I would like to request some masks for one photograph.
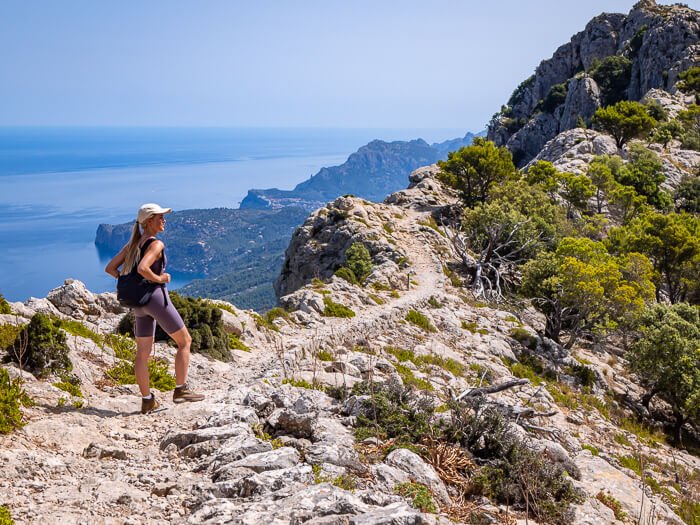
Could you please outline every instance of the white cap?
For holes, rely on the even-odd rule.
[[[138,212],[137,219],[138,223],[142,224],[149,218],[154,215],[159,214],[164,214],[169,213],[173,210],[170,208],[164,208],[154,203],[148,203],[143,205],[142,205]]]

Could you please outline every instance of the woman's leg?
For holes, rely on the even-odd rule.
[[[190,353],[191,337],[186,327],[184,325],[183,327],[168,335],[175,341],[178,346],[177,353],[175,359],[175,363],[176,385],[184,385],[187,380],[187,375]]]
[[[152,336],[145,337],[136,337],[137,349],[134,366],[135,376],[143,398],[150,394],[150,385],[148,367],[148,360],[153,347],[154,337]]]

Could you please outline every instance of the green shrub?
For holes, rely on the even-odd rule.
[[[11,314],[12,312],[8,302],[7,301],[1,293],[0,294],[0,314]]]
[[[73,367],[68,355],[68,349],[65,339],[65,335],[52,320],[44,314],[36,313],[32,318],[30,322],[17,336],[12,344],[19,348],[26,344],[26,350],[22,358],[22,366],[38,377],[44,377],[52,373],[61,374],[70,372]],[[13,352],[9,352],[4,360],[18,363],[18,356]]]
[[[229,334],[228,345],[230,349],[235,349],[244,351],[251,352],[250,348],[242,342],[236,334]]]
[[[386,285],[384,285],[379,282],[375,282],[370,286],[376,291],[388,291],[391,289]]]
[[[510,330],[509,335],[520,343],[525,347],[531,350],[536,349],[537,345],[537,338],[531,334],[525,329],[518,327]]]
[[[296,380],[294,379],[284,379],[281,384],[289,384],[295,387],[308,389],[313,390],[318,390],[324,392],[326,391],[326,386],[316,381],[313,382],[313,384],[303,379]]]
[[[223,327],[221,311],[219,306],[204,300],[181,296],[175,292],[169,292],[169,299],[180,315],[192,338],[191,351],[207,355],[215,359],[228,362],[233,359],[228,347],[228,336]],[[129,312],[121,319],[117,329],[119,334],[133,334],[133,313]],[[165,341],[169,339],[168,334],[157,324],[155,337],[156,341]]]
[[[432,498],[432,493],[429,488],[422,484],[406,482],[395,486],[394,489],[402,496],[408,499],[413,507],[425,513],[437,513],[438,509]]]
[[[82,392],[78,385],[76,385],[68,381],[59,382],[53,383],[53,386],[70,394],[76,397],[82,398],[83,396]]]
[[[2,324],[0,327],[0,349],[6,349],[11,352],[11,348],[12,343],[16,341],[18,336],[23,329],[25,325]]]
[[[630,82],[632,65],[632,61],[622,56],[612,55],[604,58],[602,61],[594,59],[590,65],[589,70],[589,74],[598,84],[601,90],[601,97],[604,106],[613,104],[625,98],[625,92]]]
[[[642,470],[641,465],[637,457],[630,455],[624,456],[617,456],[622,466],[631,470],[640,477]],[[617,438],[621,434],[617,434],[614,439],[619,442]],[[628,440],[626,444],[630,444]]]
[[[217,308],[224,310],[232,314],[237,317],[237,314],[234,308],[228,304],[218,303],[209,303],[211,304]]]
[[[434,365],[452,373],[454,376],[463,377],[465,372],[464,365],[460,362],[451,358],[443,358],[433,354],[418,357],[420,363],[427,365]]]
[[[468,369],[475,373],[476,377],[480,383],[479,384],[483,386],[492,384],[493,380],[493,374],[491,370],[477,363],[470,363]]]
[[[166,362],[153,359],[149,359],[148,366],[150,386],[161,391],[170,391],[174,389],[176,385],[175,377],[168,373],[168,366]],[[119,363],[105,372],[108,377],[120,384],[137,384],[135,375],[133,362],[122,360]]]
[[[256,327],[260,328],[264,328],[275,331],[279,332],[279,327],[257,314],[253,312],[252,316],[256,323]]]
[[[127,337],[116,335],[108,336],[107,342],[112,348],[118,360],[117,364],[104,372],[106,376],[119,384],[137,384],[134,368],[134,363],[136,348],[135,342]],[[168,366],[166,362],[154,359],[149,359],[148,366],[150,385],[158,390],[165,391],[173,390],[176,384],[175,379],[168,371]]]
[[[595,373],[592,368],[580,364],[576,364],[571,367],[571,372],[584,387],[590,387],[594,385],[596,377]]]
[[[396,291],[395,289],[391,291],[390,296],[393,298],[399,298],[400,296],[397,290]]]
[[[371,397],[362,402],[362,410],[358,416],[354,433],[358,441],[374,436],[382,440],[395,439],[397,446],[408,444],[417,444],[430,430],[430,420],[434,413],[432,401],[417,394],[414,390],[395,381],[380,384],[363,381],[354,385],[352,389],[352,395],[367,395]]]
[[[391,227],[388,223],[383,223],[382,226],[386,233],[390,235],[393,233],[393,229]]]
[[[429,381],[418,378],[414,375],[412,370],[406,366],[401,364],[397,364],[396,367],[397,372],[405,385],[413,386],[421,390],[433,391],[434,387],[432,385]]]
[[[450,432],[462,447],[470,451],[484,466],[473,479],[476,489],[499,502],[507,502],[520,508],[525,508],[526,496],[530,512],[541,522],[565,525],[572,522],[572,504],[583,502],[583,497],[567,477],[566,472],[573,477],[580,478],[580,473],[573,462],[563,466],[550,461],[544,456],[529,449],[512,429],[498,408],[486,405],[484,399],[474,399],[452,404],[452,425]]]
[[[434,308],[441,308],[444,306],[433,296],[431,296],[428,301],[429,304]]]
[[[335,303],[328,297],[323,297],[325,306],[323,314],[324,316],[329,317],[350,318],[355,316],[355,312],[350,308],[339,303]]]
[[[376,304],[381,305],[385,304],[385,301],[380,297],[374,294],[370,293],[369,292],[368,297],[373,300]]]
[[[80,322],[79,321],[56,318],[53,321],[56,326],[71,334],[89,339],[96,343],[98,346],[102,347],[103,337],[99,334],[90,329]]]
[[[666,442],[666,437],[663,432],[647,425],[643,421],[641,422],[630,418],[624,417],[617,420],[617,423],[620,428],[636,435],[640,441],[646,442],[650,446],[657,446],[658,444]]]
[[[21,387],[21,382],[19,378],[11,380],[8,371],[0,367],[0,434],[6,434],[17,428],[23,427],[20,405],[28,406],[33,402]]]
[[[466,330],[470,331],[472,334],[476,333],[478,326],[476,322],[470,322],[462,321],[461,323],[461,327]]]
[[[427,332],[437,332],[437,329],[432,325],[427,317],[421,313],[415,310],[411,309],[406,315],[405,320],[421,328]]]
[[[14,525],[15,522],[12,519],[8,509],[3,505],[0,505],[0,525]]]
[[[335,271],[334,275],[345,280],[351,284],[355,285],[359,285],[358,280],[355,275],[351,269],[345,266],[342,266]]]
[[[413,351],[401,348],[390,346],[386,346],[383,350],[396,358],[400,362],[410,361],[417,365],[418,361]]]
[[[667,121],[669,113],[662,105],[655,101],[650,101],[646,103],[648,114],[656,120],[661,123]]]
[[[357,478],[351,474],[343,474],[334,478],[324,475],[322,471],[322,464],[312,465],[312,471],[316,484],[325,483],[329,483],[344,490],[353,491],[357,486]]]
[[[584,444],[583,446],[582,444],[582,449],[588,450],[591,452],[593,456],[597,456],[599,455],[599,451],[598,450],[595,446],[589,445]]]
[[[370,254],[366,247],[361,242],[354,242],[347,250],[345,253],[345,262],[343,266],[351,270],[359,283],[362,283],[371,272],[372,268],[372,263]]]
[[[274,307],[267,311],[263,317],[265,321],[266,325],[272,325],[274,320],[281,317],[282,318],[289,322],[292,322],[288,312],[284,309],[279,307]]]
[[[541,111],[550,114],[560,105],[564,103],[567,95],[569,81],[568,81],[551,86],[545,98],[538,103],[534,109],[535,112]]]
[[[674,509],[684,522],[689,525],[700,525],[700,502],[690,499],[685,499],[685,497],[675,509]]]
[[[447,265],[443,266],[443,273],[447,276],[451,283],[453,287],[462,287],[463,283],[462,282],[459,278],[456,273],[452,271]]]
[[[324,361],[328,362],[335,361],[335,356],[330,352],[326,350],[320,350],[322,351],[318,352],[317,357],[320,361]]]

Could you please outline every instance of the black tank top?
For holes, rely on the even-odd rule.
[[[162,257],[157,259],[150,267],[151,271],[157,275],[161,275],[164,271],[167,261],[166,256],[164,248],[162,252]],[[151,238],[147,239],[140,248],[140,255],[139,260],[141,260],[144,254],[144,246],[152,244],[153,243],[148,240],[153,239],[155,242],[155,237],[151,237]]]

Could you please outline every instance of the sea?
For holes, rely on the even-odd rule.
[[[464,136],[465,130],[453,129],[241,128],[83,127],[0,127],[0,292],[9,301],[24,301],[31,297],[42,297],[69,278],[81,280],[93,293],[114,290],[116,280],[104,273],[105,264],[115,254],[99,250],[94,242],[97,226],[102,223],[117,224],[133,220],[140,205],[151,201],[176,210],[221,207],[237,208],[250,188],[271,188],[290,189],[325,167],[342,164],[350,154],[374,138],[389,141],[422,138],[431,143]],[[202,276],[196,274],[173,274],[171,290]]]

